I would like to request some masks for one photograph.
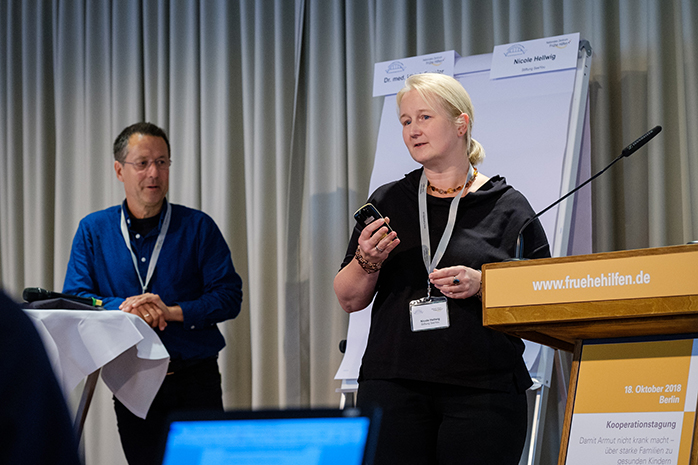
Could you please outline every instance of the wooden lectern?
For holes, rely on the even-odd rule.
[[[571,423],[576,396],[583,342],[602,339],[619,340],[623,338],[643,336],[689,335],[695,339],[698,332],[698,244],[557,258],[487,264],[483,268],[483,325],[522,338],[574,353],[560,452],[559,464],[566,463]],[[690,464],[698,464],[697,429],[693,423],[692,444],[690,451]]]

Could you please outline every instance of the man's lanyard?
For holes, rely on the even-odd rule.
[[[449,242],[454,228],[457,211],[459,203],[465,189],[475,172],[471,163],[467,176],[466,181],[458,195],[452,200],[449,211],[448,221],[436,251],[432,259],[431,254],[427,208],[427,185],[428,181],[424,169],[421,176],[418,193],[418,200],[423,259],[428,275],[432,272],[443,256],[446,248]],[[431,285],[429,279],[427,279],[427,300],[431,299]]]
[[[157,262],[169,227],[171,215],[171,206],[169,202],[167,202],[167,208],[164,220],[153,251],[151,257],[149,264],[145,283],[143,280],[139,270],[138,260],[130,244],[130,237],[124,213],[124,206],[122,206],[121,213],[121,230],[125,243],[131,254],[132,260],[143,292],[144,294],[154,273],[155,267]]]

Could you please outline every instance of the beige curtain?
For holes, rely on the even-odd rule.
[[[591,75],[592,172],[601,169],[627,144],[658,123],[665,128],[658,138],[593,184],[594,250],[604,251],[679,244],[698,238],[698,132],[698,6],[691,0],[297,0],[0,0],[0,284],[18,300],[24,287],[37,286],[61,290],[73,234],[81,217],[122,201],[123,189],[113,174],[111,148],[114,137],[127,124],[146,119],[166,128],[172,142],[171,201],[207,211],[218,223],[232,249],[234,262],[245,282],[245,302],[241,317],[223,325],[228,345],[221,356],[226,407],[237,408],[338,405],[334,376],[341,358],[337,345],[346,334],[347,317],[337,304],[331,287],[352,227],[351,213],[366,199],[382,100],[371,98],[373,62],[453,49],[463,56],[491,52],[494,45],[578,31],[594,48]],[[108,395],[101,387],[88,418],[85,450],[88,464],[123,463]]]

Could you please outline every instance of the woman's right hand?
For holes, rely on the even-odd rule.
[[[361,255],[368,261],[372,263],[381,263],[387,258],[391,251],[398,246],[400,242],[395,231],[390,231],[386,225],[390,222],[390,218],[386,217],[383,219],[379,218],[368,225],[364,228],[358,240],[359,246],[361,250]]]
[[[359,237],[359,246],[356,252],[362,261],[367,262],[362,265],[356,257],[346,266],[339,271],[334,280],[334,289],[342,308],[349,313],[366,308],[371,302],[374,296],[379,273],[380,265],[400,243],[396,232],[390,232],[386,225],[390,220],[386,216],[385,220],[379,219],[366,226]]]

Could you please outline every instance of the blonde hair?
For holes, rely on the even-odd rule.
[[[423,99],[436,111],[435,105],[442,109],[453,123],[457,125],[462,113],[468,115],[468,125],[466,135],[466,152],[471,165],[477,165],[485,159],[485,151],[481,144],[471,137],[473,121],[473,107],[469,95],[458,81],[452,77],[435,73],[424,73],[410,76],[406,81],[404,86],[397,94],[398,113],[402,99],[406,93],[415,89]]]

